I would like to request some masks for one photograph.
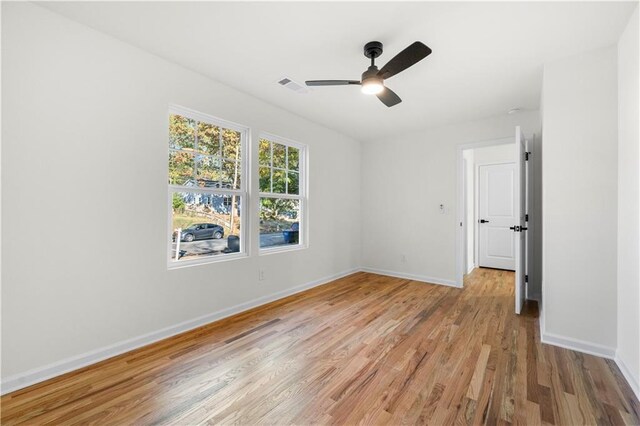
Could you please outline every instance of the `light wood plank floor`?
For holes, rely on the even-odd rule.
[[[230,424],[413,424],[554,424],[558,425],[639,424],[640,405],[612,361],[540,344],[536,306],[529,306],[524,316],[513,315],[513,276],[512,272],[478,269],[467,278],[464,290],[365,273],[357,274],[146,347],[3,397],[1,424]]]

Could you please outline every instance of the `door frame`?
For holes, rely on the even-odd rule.
[[[466,214],[465,210],[464,171],[464,167],[463,150],[478,148],[514,143],[513,135],[504,137],[467,143],[458,144],[456,150],[456,231],[455,254],[456,286],[462,288],[466,271],[465,264],[465,251],[467,248],[467,225],[465,219]]]

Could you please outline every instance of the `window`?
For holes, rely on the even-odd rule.
[[[285,248],[298,248],[306,246],[305,224],[306,194],[306,150],[304,146],[275,136],[263,135],[259,141],[258,158],[259,168],[260,212],[260,248],[264,250],[275,250]]]
[[[226,258],[246,253],[241,225],[245,224],[243,206],[246,199],[245,178],[245,149],[248,131],[244,127],[186,109],[171,107],[169,117],[168,175],[169,193],[170,228],[168,237],[170,266],[208,262],[216,258]]]

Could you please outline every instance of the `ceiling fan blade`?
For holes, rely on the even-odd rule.
[[[387,107],[391,107],[401,102],[402,102],[401,98],[394,92],[389,88],[385,87],[383,91],[376,95]]]
[[[356,80],[312,80],[304,82],[308,86],[329,86],[350,85],[361,85],[360,81]]]
[[[416,41],[402,51],[390,60],[387,64],[382,67],[378,73],[378,75],[385,79],[389,78],[401,72],[415,64],[432,53],[431,49],[419,41]]]

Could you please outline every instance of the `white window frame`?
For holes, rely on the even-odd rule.
[[[292,147],[299,150],[299,194],[297,195],[268,192],[262,192],[258,186],[258,196],[255,204],[258,218],[258,223],[260,223],[261,198],[278,198],[299,200],[300,204],[299,211],[299,243],[295,244],[269,247],[260,247],[260,231],[258,228],[258,241],[259,255],[266,255],[291,251],[303,250],[309,247],[309,238],[308,191],[308,162],[309,152],[308,145],[304,144],[279,136],[270,133],[260,132],[258,140],[258,153],[260,140],[265,139],[283,145]],[[259,168],[261,165],[258,157],[256,160],[257,168],[256,172],[259,180]],[[273,165],[271,169],[273,173]]]
[[[212,188],[188,187],[168,184],[167,199],[167,261],[168,269],[175,269],[197,265],[216,263],[249,257],[248,235],[250,234],[247,209],[251,204],[248,191],[248,175],[250,153],[247,148],[250,137],[250,128],[248,127],[177,105],[169,105],[167,117],[167,123],[172,113],[188,118],[223,128],[234,130],[241,133],[240,147],[241,151],[240,165],[241,169],[240,178],[240,189]],[[172,210],[173,192],[190,192],[228,196],[238,195],[241,200],[240,217],[240,251],[235,253],[212,255],[194,259],[188,259],[176,261],[172,257],[172,245],[171,236],[173,232]],[[168,178],[169,151],[168,132],[167,130],[166,161]]]

